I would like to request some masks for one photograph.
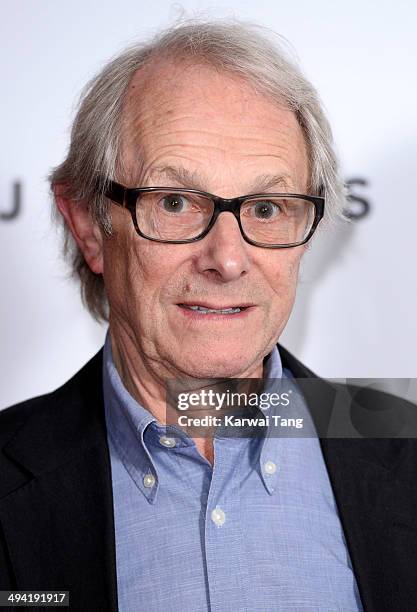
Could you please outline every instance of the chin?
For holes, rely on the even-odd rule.
[[[254,356],[245,358],[242,353],[238,356],[231,354],[214,356],[213,354],[209,355],[207,354],[195,354],[184,366],[184,371],[194,378],[234,378],[239,377],[251,367],[253,363]]]

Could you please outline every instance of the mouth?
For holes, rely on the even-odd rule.
[[[250,309],[253,305],[247,304],[219,305],[204,304],[186,303],[181,303],[177,305],[182,309],[191,313],[198,315],[214,315],[235,316]]]

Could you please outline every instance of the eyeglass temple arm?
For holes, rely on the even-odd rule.
[[[124,207],[126,206],[125,198],[125,194],[126,190],[123,186],[115,182],[110,181],[104,191],[104,195],[110,199],[114,202]]]

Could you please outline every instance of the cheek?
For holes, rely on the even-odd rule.
[[[137,286],[141,284],[140,273],[135,245],[135,238],[129,231],[115,229],[113,235],[106,239],[103,250],[104,267],[103,272],[104,281],[109,303],[111,307],[115,307],[120,310],[125,310],[134,297]]]
[[[300,258],[298,257],[290,261],[288,267],[288,282],[294,284],[294,286],[296,286],[298,278],[298,274],[300,265]]]
[[[293,250],[280,250],[276,255],[276,259],[271,266],[271,262],[269,262],[274,280],[275,280],[275,286],[283,287],[286,286],[289,288],[297,283],[299,269],[300,265],[301,257],[303,253],[295,249]]]
[[[285,253],[280,252],[277,256],[277,259],[270,274],[268,275],[269,283],[272,289],[273,295],[271,304],[271,308],[277,311],[281,312],[292,307],[295,298],[301,257],[302,253],[288,251]]]
[[[151,307],[156,315],[158,304],[165,302],[164,297],[170,296],[178,283],[178,270],[182,265],[186,256],[177,245],[162,245],[139,237],[134,233],[119,231],[106,241],[104,252],[104,279],[109,302],[111,307],[116,307],[120,311],[128,312],[135,319],[141,312],[145,313]]]

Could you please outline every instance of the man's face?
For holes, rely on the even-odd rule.
[[[229,212],[222,213],[205,239],[189,244],[166,244],[149,241],[136,234],[129,213],[114,205],[111,210],[115,235],[104,242],[104,277],[110,308],[110,325],[114,336],[137,350],[137,356],[146,366],[167,376],[220,377],[262,376],[262,360],[272,349],[288,320],[295,296],[298,270],[304,247],[284,249],[265,249],[250,245],[243,240],[235,217]],[[183,65],[160,65],[156,75],[145,69],[133,78],[124,111],[123,162],[129,176],[119,180],[130,186],[162,186],[200,189],[227,198],[258,192],[306,192],[308,180],[307,152],[302,133],[293,112],[280,107],[239,80],[203,66],[194,66],[185,71]],[[200,314],[187,308],[183,304],[221,308],[248,305],[240,314]],[[267,189],[262,184],[273,176],[278,178]]]

